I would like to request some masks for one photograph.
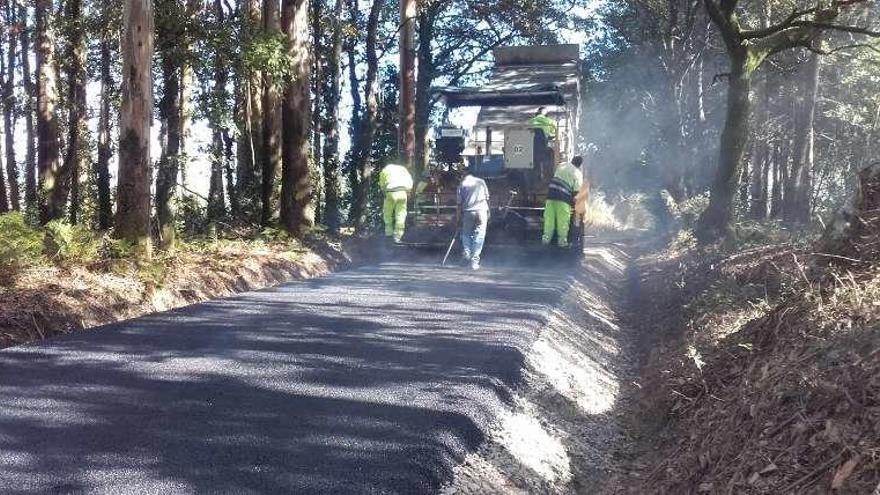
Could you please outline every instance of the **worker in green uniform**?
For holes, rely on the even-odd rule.
[[[413,179],[408,169],[400,164],[389,163],[381,170],[379,178],[379,185],[384,194],[383,217],[385,228],[385,236],[392,239],[396,243],[400,243],[404,235],[407,212],[408,193],[413,187]]]
[[[546,107],[540,107],[536,115],[529,120],[529,127],[535,129],[541,130],[544,134],[548,142],[551,140],[556,138],[557,130],[556,124],[552,119],[548,117]]]
[[[583,184],[583,173],[581,169],[583,162],[582,156],[575,156],[569,164],[563,164],[558,167],[549,185],[544,213],[544,228],[542,240],[544,245],[549,245],[555,232],[560,247],[569,247],[569,233],[575,196],[580,192]]]

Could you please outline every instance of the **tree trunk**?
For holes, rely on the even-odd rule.
[[[258,72],[248,67],[241,67],[241,74],[236,78],[239,119],[236,177],[241,199],[243,212],[249,217],[257,215],[260,207],[257,180],[258,166],[262,164],[263,145],[262,126],[261,76]],[[248,46],[253,43],[261,27],[261,8],[259,0],[244,0],[241,29],[244,35],[244,44]]]
[[[209,182],[209,190],[207,208],[208,219],[213,223],[225,217],[226,209],[223,181],[225,154],[223,135],[223,131],[219,126],[215,125],[212,131],[211,164],[211,170]]]
[[[338,232],[340,225],[340,205],[339,201],[341,192],[339,148],[339,120],[337,116],[339,110],[340,96],[341,61],[343,37],[342,28],[343,0],[336,0],[334,8],[334,22],[330,48],[327,61],[328,81],[324,96],[324,108],[327,115],[326,124],[324,131],[325,139],[323,153],[325,204],[324,223],[332,233]]]
[[[11,209],[19,212],[21,208],[19,184],[18,180],[19,176],[15,150],[15,116],[16,100],[14,92],[15,79],[16,49],[17,43],[16,34],[13,30],[9,30],[7,38],[7,64],[3,92],[4,133],[5,135],[7,176],[9,185],[9,197]],[[11,1],[7,1],[5,6],[7,23],[12,26],[17,23],[15,7]]]
[[[352,165],[359,175],[359,187],[355,192],[353,204],[353,217],[357,232],[363,234],[368,226],[370,190],[372,186],[372,172],[373,168],[370,162],[370,156],[378,122],[378,101],[375,89],[378,72],[378,55],[377,51],[378,27],[381,12],[386,0],[373,0],[368,20],[366,44],[365,49],[367,65],[367,71],[364,86],[365,113],[360,122],[360,132],[356,139]]]
[[[811,212],[811,201],[814,155],[815,130],[814,125],[817,102],[820,71],[819,55],[811,52],[803,71],[804,84],[801,104],[798,109],[797,124],[794,140],[794,150],[792,165],[788,179],[785,186],[783,213],[784,220],[791,225],[809,223]]]
[[[173,249],[176,240],[175,217],[173,202],[180,169],[182,104],[181,103],[182,55],[187,48],[179,46],[183,39],[182,26],[166,25],[161,27],[159,32],[160,42],[161,71],[163,82],[162,98],[159,104],[159,117],[164,129],[161,154],[157,169],[155,193],[156,215],[159,232],[160,247],[164,250]],[[163,24],[168,24],[174,19],[179,19],[181,12],[176,0],[160,0],[158,7],[167,17]]]
[[[121,45],[123,58],[122,101],[120,112],[119,168],[117,195],[116,235],[138,247],[145,256],[149,257],[151,253],[150,232],[150,186],[151,182],[150,135],[153,101],[152,92],[153,18],[151,0],[126,0],[123,18],[124,33]]]
[[[430,118],[432,98],[431,91],[431,86],[435,77],[435,69],[432,48],[434,33],[434,18],[431,12],[424,11],[418,15],[418,37],[419,43],[417,52],[418,60],[418,72],[416,82],[414,134],[414,169],[417,177],[420,177],[427,163],[429,153],[428,144],[430,125]]]
[[[312,45],[312,76],[310,80],[312,84],[311,141],[311,156],[312,164],[310,173],[314,175],[311,179],[315,188],[312,192],[313,200],[316,208],[317,222],[321,221],[323,199],[322,195],[323,189],[322,150],[324,122],[331,117],[323,112],[324,102],[323,98],[325,79],[323,73],[325,44],[324,43],[323,27],[325,23],[323,19],[322,5],[324,0],[313,0],[310,5]]]
[[[67,202],[69,189],[70,195],[69,217],[71,225],[79,222],[80,197],[80,177],[83,170],[84,157],[87,152],[84,142],[84,136],[87,131],[86,100],[86,49],[81,23],[73,22],[70,29],[69,46],[67,57],[68,66],[67,77],[69,105],[68,114],[68,128],[67,149],[62,166],[58,175],[58,183],[51,193],[50,204],[62,206]],[[69,20],[79,19],[82,14],[82,0],[68,0],[65,4],[65,17]]]
[[[36,59],[37,81],[36,85],[37,107],[37,140],[38,144],[37,163],[42,193],[40,199],[40,222],[45,223],[61,217],[63,205],[50,203],[52,192],[57,186],[59,167],[59,130],[57,118],[55,114],[56,94],[56,78],[54,49],[55,37],[51,19],[52,11],[52,0],[35,0],[36,35]]]
[[[112,60],[111,41],[107,39],[102,39],[100,49],[100,79],[101,83],[100,102],[100,111],[98,129],[98,149],[95,174],[97,190],[97,222],[100,230],[107,230],[111,227],[112,217],[109,164],[112,156],[112,144],[110,139],[111,125],[111,94],[114,84],[111,68]]]
[[[417,10],[417,0],[400,0],[400,109],[398,147],[400,154],[405,166],[412,168],[415,160],[415,142],[416,136],[415,125],[416,71],[415,62],[416,58],[415,47],[415,21]]]
[[[278,83],[272,79],[271,74],[263,74],[264,81],[262,98],[263,114],[263,143],[261,198],[262,196],[261,221],[262,225],[268,225],[276,219],[277,211],[277,202],[275,198],[275,191],[276,177],[281,169],[282,153],[282,128],[281,97]],[[280,33],[280,19],[279,0],[263,0],[263,27],[268,34]]]
[[[192,48],[196,34],[191,34],[188,30],[185,39],[187,44],[186,49],[186,56],[181,66],[180,101],[180,129],[179,134],[180,138],[179,183],[182,189],[187,188],[187,173],[189,159],[188,144],[192,134],[193,104],[193,86],[197,83],[194,74],[193,60],[196,56]],[[203,9],[202,0],[186,0],[186,14],[188,27],[196,22],[197,17]]]
[[[234,207],[234,211],[240,211],[241,208],[239,195],[240,191],[236,186],[235,178],[236,170],[234,166],[234,151],[235,139],[231,136],[228,128],[223,128],[221,134],[223,146],[223,164],[226,181],[226,193],[229,198],[237,198],[239,204]]]
[[[770,165],[770,105],[771,101],[770,94],[771,89],[770,78],[770,70],[766,70],[762,79],[761,92],[762,100],[760,106],[760,113],[759,118],[761,135],[756,136],[754,141],[755,151],[752,162],[753,166],[750,183],[751,201],[749,208],[749,216],[756,220],[764,220],[767,216],[767,171]]]
[[[346,36],[345,50],[347,54],[349,86],[352,109],[352,116],[350,121],[349,134],[351,145],[347,158],[348,185],[351,192],[351,206],[348,219],[353,222],[355,217],[354,203],[359,185],[359,173],[354,164],[355,149],[354,144],[359,135],[363,117],[363,105],[361,95],[360,83],[357,73],[358,62],[357,57],[357,49],[360,31],[358,2],[354,0],[348,0],[348,6],[352,31]]]
[[[774,147],[773,170],[772,174],[773,178],[773,183],[771,193],[771,197],[770,218],[776,219],[780,217],[782,208],[782,196],[783,174],[783,170],[785,166],[785,162],[781,157],[780,144],[777,142]]]
[[[30,37],[27,25],[27,8],[23,3],[18,5],[19,13],[19,18],[23,28],[20,35],[21,45],[21,52],[20,56],[24,90],[26,99],[24,111],[26,130],[25,182],[25,203],[30,211],[36,211],[38,207],[37,184],[37,175],[34,112],[34,85],[30,62]]]
[[[701,243],[708,243],[718,240],[730,233],[733,214],[733,205],[750,131],[750,113],[751,107],[750,94],[753,68],[755,64],[749,61],[750,55],[746,49],[730,53],[731,69],[727,100],[727,112],[725,126],[721,137],[720,156],[715,180],[711,188],[710,203],[706,211],[701,216],[696,233]]]
[[[229,131],[224,127],[221,113],[224,108],[227,95],[227,85],[229,76],[228,61],[223,50],[219,47],[216,52],[214,61],[213,118],[211,124],[213,135],[212,165],[210,183],[208,209],[209,220],[215,221],[224,218],[226,214],[226,201],[224,197],[223,178],[227,165],[226,137]],[[217,27],[223,26],[226,19],[222,0],[214,0],[213,5]],[[228,199],[230,208],[234,215],[238,210],[237,194],[232,184],[232,193]]]
[[[282,28],[289,41],[289,54],[292,59],[292,80],[288,85],[285,92],[283,114],[283,151],[281,205],[281,224],[288,232],[296,233],[314,225],[314,208],[311,187],[309,165],[309,124],[311,119],[309,95],[310,81],[310,52],[308,27],[309,13],[309,0],[283,0],[282,17]]]

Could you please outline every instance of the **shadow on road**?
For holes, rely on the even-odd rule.
[[[569,281],[560,270],[496,267],[477,274],[425,265],[388,265],[358,269],[322,279],[282,286],[0,352],[0,491],[205,492],[420,492],[436,489],[449,475],[452,465],[482,441],[483,432],[520,378],[524,351],[534,340]]]

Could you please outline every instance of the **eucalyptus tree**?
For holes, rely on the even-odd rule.
[[[61,217],[63,213],[63,205],[52,202],[52,191],[58,186],[59,158],[59,125],[56,113],[56,85],[57,81],[55,55],[55,30],[52,0],[35,0],[36,67],[37,133],[37,168],[39,176],[39,185],[41,190],[38,200],[40,204],[40,221],[44,223]]]
[[[299,233],[304,229],[314,225],[315,211],[309,165],[310,145],[309,141],[311,117],[310,98],[310,73],[312,48],[309,33],[309,0],[282,0],[281,23],[282,31],[287,37],[287,55],[291,61],[289,81],[285,84],[282,111],[283,132],[281,196],[280,215],[282,226],[291,233]]]
[[[697,232],[700,241],[706,243],[715,241],[727,235],[731,228],[735,195],[741,178],[741,172],[749,137],[752,104],[751,95],[753,75],[770,56],[801,46],[818,52],[825,50],[816,44],[826,31],[838,31],[867,36],[880,36],[880,32],[870,24],[877,21],[876,16],[860,22],[861,9],[877,7],[873,0],[822,0],[812,6],[797,7],[766,27],[750,27],[741,0],[703,0],[706,10],[724,42],[729,61],[727,108],[725,127],[721,137],[719,162],[715,179],[712,186],[709,206],[701,216]],[[855,14],[853,19],[845,14]]]
[[[135,246],[148,258],[151,254],[150,217],[150,186],[151,167],[150,134],[153,104],[152,90],[153,24],[152,2],[148,0],[126,0],[123,17],[122,54],[123,61],[121,94],[118,186],[115,225],[115,235]]]
[[[15,83],[18,33],[14,26],[19,25],[18,10],[12,1],[6,0],[2,5],[6,25],[10,26],[6,31],[7,54],[4,60],[5,70],[2,75],[3,79],[2,92],[3,103],[2,107],[3,117],[3,127],[5,139],[6,176],[9,188],[9,205],[12,210],[17,211],[21,209],[21,203],[19,181],[19,174],[15,150],[15,129],[17,100],[15,93]]]

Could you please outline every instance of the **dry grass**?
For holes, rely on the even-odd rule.
[[[339,242],[318,237],[307,245],[294,241],[230,241],[189,244],[171,254],[164,255],[150,262],[136,262],[124,260],[101,260],[90,264],[72,263],[35,265],[20,271],[11,283],[0,287],[0,348],[20,344],[135,317],[154,312],[163,311],[243,291],[274,285],[292,279],[308,278],[324,274],[351,261],[350,255],[361,242],[351,238]]]
[[[652,413],[637,419],[650,427],[644,431],[643,480],[635,491],[665,493],[826,493],[834,489],[849,493],[868,493],[880,487],[880,302],[880,267],[863,259],[840,268],[817,262],[827,258],[785,246],[761,247],[730,253],[698,250],[679,239],[679,249],[642,260],[644,299],[656,302],[640,320],[655,322],[644,330],[652,333],[643,380],[642,408]]]

